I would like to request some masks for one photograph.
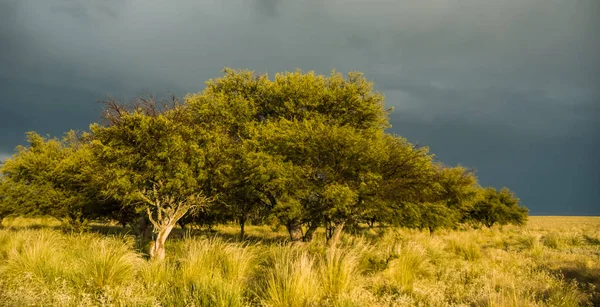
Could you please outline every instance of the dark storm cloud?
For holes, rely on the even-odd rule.
[[[276,0],[229,1],[215,0],[196,1],[122,0],[0,0],[0,153],[10,153],[15,144],[22,143],[24,131],[31,130],[57,135],[70,128],[85,129],[88,123],[97,119],[98,107],[94,102],[106,96],[129,97],[140,93],[173,91],[180,94],[199,91],[208,78],[219,76],[222,67],[247,68],[270,73],[298,68],[326,73],[335,68],[339,71],[361,70],[386,96],[388,104],[397,107],[392,117],[393,131],[423,145],[429,145],[442,161],[477,168],[483,183],[498,186],[506,185],[515,190],[534,213],[600,213],[598,186],[600,171],[597,160],[599,127],[600,75],[599,2],[595,0],[508,0],[500,1],[454,0],[413,1],[371,0],[286,1]]]
[[[57,1],[50,6],[50,11],[55,12],[63,13],[80,20],[83,22],[106,22],[118,17],[118,11],[119,7],[115,5],[119,0],[106,0],[92,1],[70,0],[63,0],[61,1]]]

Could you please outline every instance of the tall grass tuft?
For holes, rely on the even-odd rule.
[[[568,283],[561,281],[549,289],[548,293],[548,297],[546,301],[548,306],[554,306],[571,307],[584,306],[584,302],[588,301],[589,299],[588,295],[579,291],[577,283],[573,281]]]
[[[276,307],[293,307],[308,306],[313,304],[319,300],[321,296],[321,289],[317,279],[317,274],[315,271],[315,260],[306,252],[302,252],[296,247],[285,245],[269,248],[263,256],[264,258],[261,264],[262,269],[260,274],[259,287],[257,293],[258,299],[262,305]]]
[[[471,241],[464,242],[460,240],[455,239],[451,239],[448,243],[449,249],[455,254],[461,257],[465,260],[470,261],[474,261],[479,260],[482,256],[482,254],[479,246],[475,244]]]
[[[579,246],[584,244],[585,242],[583,235],[577,232],[571,232],[565,234],[565,241],[567,245],[574,246]]]
[[[544,245],[550,248],[557,249],[562,249],[565,245],[563,239],[559,233],[555,232],[551,232],[546,234],[542,236],[542,241]]]
[[[243,245],[235,245],[216,238],[207,240],[186,240],[184,244],[188,249],[181,261],[180,270],[185,289],[189,292],[191,300],[195,305],[204,306],[242,306],[246,304],[247,281],[255,258],[251,248]]]
[[[524,231],[518,240],[520,245],[525,249],[530,251],[534,258],[540,258],[544,253],[543,244],[541,239],[541,235],[534,233],[530,231]]]
[[[334,301],[341,297],[350,295],[354,289],[358,286],[361,279],[359,266],[360,262],[360,257],[363,250],[361,247],[347,248],[337,247],[332,245],[327,251],[325,257],[320,261],[319,266],[320,277],[322,284],[322,291],[326,299]]]
[[[409,293],[413,291],[414,282],[420,277],[427,274],[428,268],[428,261],[425,249],[413,243],[397,243],[390,247],[388,259],[388,264],[387,269],[383,271],[381,278],[375,286],[378,292],[403,293]]]
[[[76,240],[81,246],[75,247],[74,256],[76,263],[72,280],[77,287],[84,288],[93,291],[97,291],[109,286],[117,286],[131,281],[135,276],[139,266],[142,264],[142,258],[137,254],[133,252],[131,246],[113,238],[103,238],[94,236],[82,235],[88,237],[88,240]]]
[[[138,272],[137,276],[140,284],[145,292],[155,296],[156,305],[172,305],[176,306],[181,305],[186,305],[187,296],[182,291],[182,283],[179,272],[176,268],[176,265],[167,258],[167,261],[163,262],[148,262],[143,265]]]
[[[8,256],[9,252],[11,249],[10,245],[13,243],[15,237],[16,237],[14,233],[12,233],[9,231],[2,231],[0,228],[0,261],[5,260]]]
[[[61,267],[63,267],[61,250],[64,242],[61,237],[56,235],[53,231],[43,230],[41,231],[27,231],[28,239],[20,242],[21,244],[13,244],[8,254],[5,268],[3,273],[7,275],[20,276],[30,275],[36,278],[48,281],[52,281],[60,276]]]

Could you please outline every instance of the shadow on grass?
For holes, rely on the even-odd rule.
[[[573,280],[580,284],[589,294],[590,292],[592,296],[591,298],[593,306],[600,306],[600,268],[590,268],[574,263],[569,264],[571,265],[567,264],[555,270],[554,269],[555,273],[559,273],[567,280],[571,281]],[[591,288],[590,285],[594,285]]]
[[[238,233],[226,232],[213,229],[203,229],[187,227],[185,229],[175,227],[169,236],[169,240],[182,240],[186,238],[198,238],[217,237],[222,239],[227,242],[242,242],[242,241]],[[249,233],[244,238],[243,242],[250,243],[275,244],[288,241],[288,238],[285,234],[273,233],[268,236],[264,234],[255,234]],[[105,235],[129,235],[136,236],[136,231],[130,227],[115,226],[98,224],[91,225],[89,232],[90,231]]]
[[[36,224],[33,224],[25,226],[17,225],[10,225],[6,226],[4,225],[0,225],[0,230],[16,231],[23,230],[35,230],[48,229],[52,230],[61,231],[61,226],[59,225],[52,225]]]
[[[585,235],[583,236],[587,243],[591,245],[600,245],[600,240],[599,238],[595,238],[587,235]]]

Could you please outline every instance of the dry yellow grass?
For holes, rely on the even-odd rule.
[[[134,238],[127,234],[107,235],[124,231],[117,227],[92,227],[105,232],[68,235],[59,232],[57,223],[47,219],[13,219],[4,221],[0,234],[0,306],[287,306],[291,305],[304,306],[587,306],[600,305],[600,217],[531,217],[527,226],[469,230],[444,230],[434,236],[414,230],[387,228],[365,229],[358,234],[342,236],[341,245],[333,249],[326,244],[320,232],[312,243],[286,244],[284,233],[275,233],[267,226],[247,226],[251,243],[236,242],[237,228],[233,226],[219,226],[216,233],[178,231],[168,244],[168,258],[164,264],[145,262],[143,253],[135,248]]]
[[[553,231],[551,230],[560,231],[600,231],[600,216],[530,216],[527,224],[525,227],[526,229],[548,231]]]

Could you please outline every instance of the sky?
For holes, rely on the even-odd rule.
[[[18,144],[23,144],[26,130],[57,136],[71,129],[86,130],[91,122],[99,120],[100,105],[95,102],[110,96],[126,100],[144,94],[166,95],[171,92],[181,95],[202,90],[207,79],[221,76],[224,66],[271,74],[299,69],[326,74],[335,69],[340,72],[362,71],[386,97],[386,104],[395,108],[391,116],[392,131],[421,146],[429,146],[439,161],[449,165],[462,165],[476,170],[482,186],[510,187],[534,215],[600,215],[600,34],[600,0],[510,0],[492,1],[470,0],[307,0],[303,1],[255,0],[0,0],[0,159],[10,156]]]

